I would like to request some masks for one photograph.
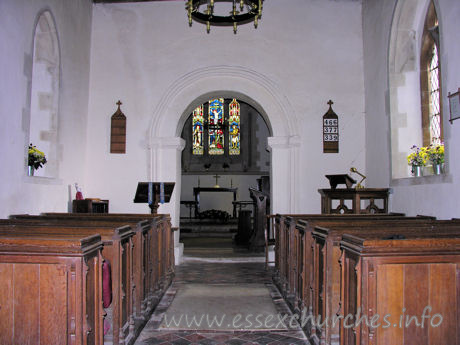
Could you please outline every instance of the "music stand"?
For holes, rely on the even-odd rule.
[[[152,214],[157,214],[158,204],[161,203],[169,202],[174,188],[175,182],[138,182],[137,188],[134,200],[134,203],[148,203]]]

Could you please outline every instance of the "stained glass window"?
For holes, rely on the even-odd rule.
[[[240,104],[236,99],[232,99],[216,98],[196,108],[192,114],[192,155],[225,155],[241,155],[241,119]],[[225,108],[228,112],[228,118],[225,117]],[[205,119],[205,112],[209,114]],[[225,137],[229,139],[225,143]]]
[[[224,155],[224,134],[223,130],[224,108],[224,98],[217,98],[209,101],[209,118],[208,116],[209,130],[208,134],[209,136],[209,155]]]
[[[441,126],[440,103],[439,73],[438,54],[436,44],[433,44],[432,57],[428,68],[429,70],[429,105],[430,127],[430,135],[432,144],[441,144]]]
[[[229,155],[240,155],[240,104],[234,98],[229,106]]]
[[[193,112],[192,124],[193,146],[193,154],[198,155],[203,155],[204,151],[203,146],[203,126],[204,122],[203,105],[197,107]]]

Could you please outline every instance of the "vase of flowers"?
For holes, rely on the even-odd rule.
[[[415,145],[414,145],[410,148],[413,152],[407,156],[408,165],[411,166],[411,171],[413,176],[417,177],[422,176],[422,167],[426,165],[427,159],[427,148],[425,147],[420,147],[420,148]]]
[[[431,144],[427,149],[427,155],[428,159],[431,163],[433,168],[433,172],[436,176],[442,173],[442,169],[444,162],[444,145],[442,144],[435,145]]]
[[[39,150],[34,146],[30,143],[28,149],[28,172],[29,176],[33,176],[34,175],[34,171],[46,164],[47,162],[45,155],[42,151]]]

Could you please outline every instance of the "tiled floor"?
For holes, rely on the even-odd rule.
[[[218,261],[214,262],[194,260],[187,260],[184,264],[177,266],[175,279],[134,345],[173,344],[181,345],[194,344],[309,344],[301,330],[297,327],[280,330],[233,330],[227,331],[215,330],[195,330],[191,329],[183,330],[161,328],[162,321],[167,310],[179,289],[185,284],[249,284],[253,283],[264,284],[268,289],[280,318],[291,315],[287,306],[276,288],[272,283],[271,275],[272,271],[264,269],[264,262],[234,262],[228,261],[222,262]]]

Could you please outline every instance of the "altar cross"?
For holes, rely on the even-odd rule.
[[[221,176],[217,174],[216,174],[212,177],[215,177],[216,181],[216,185],[213,187],[217,188],[221,188],[220,187],[218,184],[218,180]]]

